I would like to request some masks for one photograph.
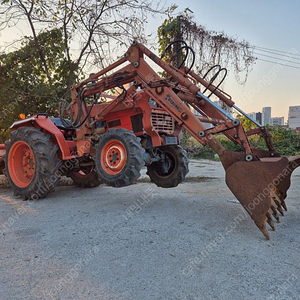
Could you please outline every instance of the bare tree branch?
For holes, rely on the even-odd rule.
[[[143,39],[143,30],[147,14],[163,14],[166,10],[162,7],[153,5],[151,0],[56,0],[52,1],[48,0],[12,0],[3,2],[0,6],[0,16],[6,17],[0,23],[0,31],[11,25],[17,26],[20,21],[26,20],[29,27],[41,60],[41,64],[47,77],[50,87],[54,86],[53,85],[49,67],[38,39],[38,33],[55,28],[59,28],[62,31],[64,39],[64,48],[63,50],[68,61],[69,75],[67,81],[67,87],[70,87],[74,78],[74,70],[78,68],[83,69],[91,69],[91,67],[103,67],[105,60],[109,61],[110,57],[107,54],[117,49],[118,45],[127,44],[135,38],[139,39]]]

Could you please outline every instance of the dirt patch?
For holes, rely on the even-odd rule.
[[[218,179],[215,177],[199,176],[194,176],[190,177],[186,177],[184,181],[185,182],[204,182],[209,181],[214,179]],[[151,183],[151,179],[147,177],[142,177],[137,180],[137,182],[142,183]]]
[[[191,177],[186,177],[184,181],[185,182],[203,182],[210,181],[214,179],[218,179],[215,177],[199,176],[195,176]]]

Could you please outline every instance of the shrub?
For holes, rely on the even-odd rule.
[[[300,154],[300,134],[298,134],[289,129],[284,128],[280,127],[268,127],[272,140],[275,149],[278,154],[283,155],[296,155]],[[212,149],[199,143],[196,139],[192,137],[185,131],[183,134],[181,142],[182,147],[186,150],[189,158],[204,158],[213,159],[215,158],[215,154]],[[233,143],[232,141],[225,136],[220,134],[216,136],[217,141],[221,143],[227,150],[237,152],[243,151],[242,147],[238,144]],[[255,148],[260,149],[267,150],[267,146],[263,137],[259,135],[254,135],[249,137],[249,141],[251,145]]]

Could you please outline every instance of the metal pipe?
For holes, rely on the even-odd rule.
[[[257,126],[261,128],[262,127],[264,126],[262,125],[255,120],[239,108],[235,105],[233,105],[233,109],[234,108],[247,118],[257,125]]]
[[[229,120],[234,121],[235,121],[235,118],[234,118],[227,112],[219,106],[216,104],[203,94],[201,92],[197,91],[198,96],[199,96],[204,100],[207,102],[208,102],[217,110],[229,119]]]

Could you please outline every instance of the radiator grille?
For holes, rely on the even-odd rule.
[[[152,123],[152,127],[157,131],[162,131],[169,134],[173,134],[174,132],[174,120],[169,114],[162,110],[154,109],[152,109],[151,114]]]

